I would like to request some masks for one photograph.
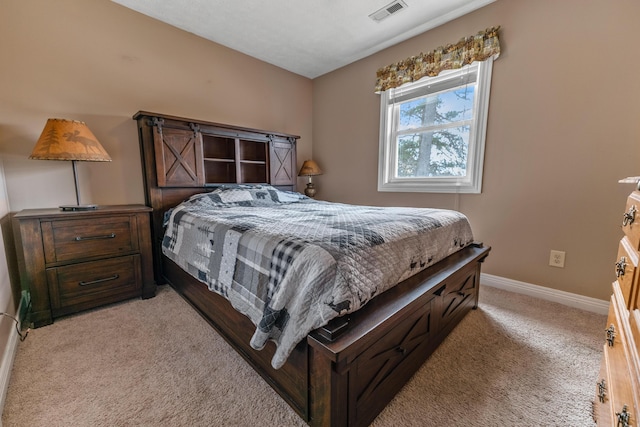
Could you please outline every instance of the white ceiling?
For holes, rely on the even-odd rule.
[[[171,25],[308,78],[314,78],[370,55],[491,3],[496,0],[403,0],[408,7],[392,14],[378,23],[368,16],[389,4],[393,0],[111,0],[114,2]]]

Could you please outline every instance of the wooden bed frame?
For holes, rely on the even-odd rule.
[[[147,203],[153,208],[154,268],[158,284],[169,283],[195,308],[307,423],[314,426],[368,426],[464,316],[478,304],[480,266],[491,249],[478,244],[468,246],[376,297],[358,311],[333,320],[327,325],[312,332],[298,344],[282,368],[273,370],[270,363],[276,346],[271,342],[259,352],[248,345],[256,328],[248,318],[234,310],[229,303],[161,254],[161,244],[164,212],[191,195],[209,190],[212,179],[220,183],[267,182],[284,189],[295,189],[295,136],[261,131],[139,111],[134,117],[138,122]],[[218,148],[207,147],[207,143],[227,146]]]

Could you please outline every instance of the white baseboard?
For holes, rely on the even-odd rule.
[[[5,316],[1,316],[3,317],[2,321],[12,322],[11,331],[7,343],[0,343],[0,348],[4,348],[4,352],[0,356],[0,414],[2,414],[4,410],[4,406],[9,385],[11,372],[18,346],[19,339],[17,330],[16,329],[13,320]],[[0,427],[2,427],[2,423],[0,418]],[[21,299],[21,304],[24,302]],[[18,313],[21,312],[19,308]]]
[[[581,309],[588,311],[606,315],[609,309],[609,301],[602,300],[540,286],[496,276],[488,274],[481,273],[480,284],[489,286],[546,300]]]

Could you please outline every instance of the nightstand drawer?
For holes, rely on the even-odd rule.
[[[140,294],[141,282],[141,264],[139,255],[133,255],[69,265],[47,269],[47,274],[51,300],[51,306],[55,316],[80,309],[84,309],[123,299],[127,295],[134,297]]]
[[[106,217],[98,219],[79,219],[48,221],[42,223],[42,229],[45,248],[45,256],[47,264],[103,256],[115,256],[138,250],[137,234],[135,217],[126,215]]]

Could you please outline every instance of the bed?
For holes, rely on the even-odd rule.
[[[186,213],[183,202],[189,200],[206,205],[222,203],[226,213],[238,208],[232,215],[211,215],[222,219],[224,233],[234,226],[224,221],[249,209],[264,208],[265,196],[276,204],[281,219],[298,209],[313,208],[317,219],[336,206],[311,200],[295,193],[295,136],[150,113],[140,112],[134,116],[138,123],[147,201],[153,209],[154,267],[157,284],[169,283],[198,311],[307,423],[316,426],[365,426],[371,423],[468,311],[477,307],[481,263],[489,253],[489,248],[472,242],[470,234],[464,234],[449,246],[456,248],[408,262],[416,272],[397,271],[396,283],[385,283],[391,279],[369,278],[374,287],[353,299],[322,295],[330,309],[321,315],[322,322],[301,320],[310,329],[282,340],[283,330],[266,328],[260,336],[256,318],[266,312],[264,304],[238,311],[238,298],[226,299],[230,285],[206,273],[225,264],[223,257],[209,265],[203,260],[190,264],[171,252],[171,235],[185,234],[176,218]],[[244,217],[238,230],[263,236],[273,227],[259,228],[270,220],[261,219],[251,226]],[[369,230],[364,238],[369,247],[377,246],[377,236]],[[205,229],[195,216],[186,223]],[[227,144],[226,148],[211,148],[207,144]],[[374,212],[380,208],[356,207]],[[216,232],[214,226],[209,231],[211,238]],[[305,263],[301,270],[314,269]],[[251,201],[242,199],[249,192]],[[271,225],[282,222],[273,218]]]

